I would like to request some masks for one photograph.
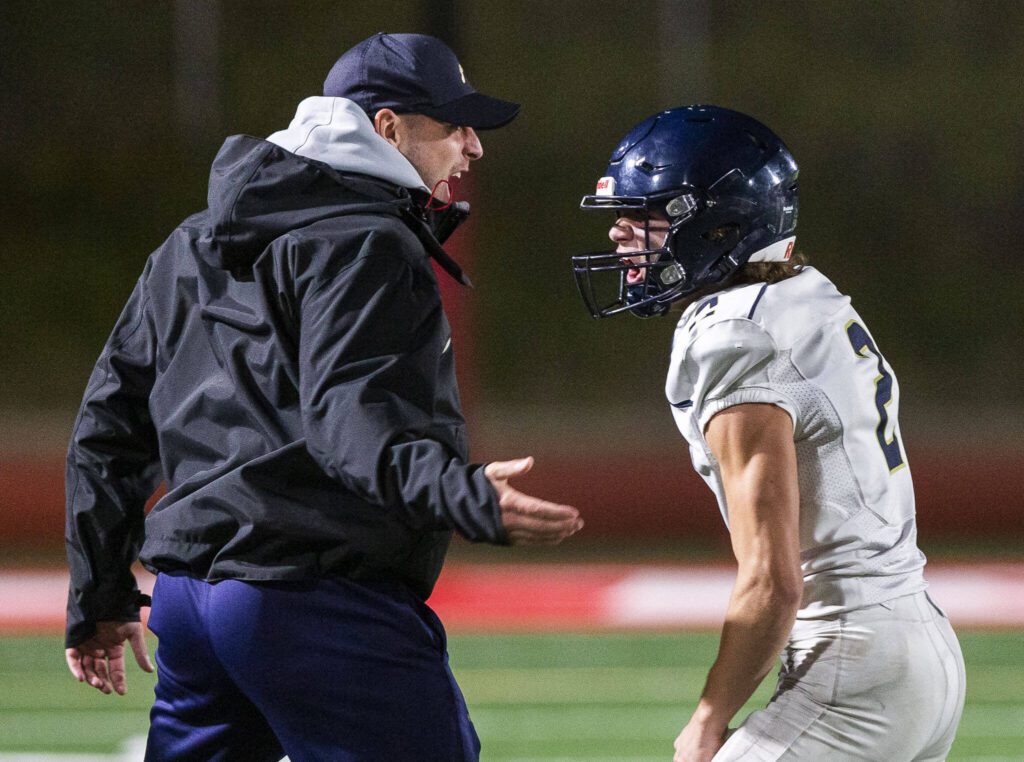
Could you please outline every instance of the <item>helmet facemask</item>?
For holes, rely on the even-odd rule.
[[[606,317],[628,311],[640,317],[652,317],[666,314],[671,303],[680,297],[679,289],[684,285],[685,272],[672,252],[672,242],[676,232],[696,211],[698,202],[695,196],[675,190],[670,193],[641,197],[586,196],[580,208],[613,210],[618,218],[630,212],[644,220],[644,248],[626,253],[603,251],[572,257],[574,276],[580,293],[593,317]],[[664,245],[655,249],[651,244],[650,220],[654,217],[671,220]],[[643,278],[632,283],[628,282],[628,272],[641,269]],[[608,275],[617,276],[612,282],[617,286],[615,298],[611,299]]]

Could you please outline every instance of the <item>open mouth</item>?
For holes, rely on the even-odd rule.
[[[623,265],[631,265],[627,271],[625,277],[627,284],[634,285],[643,282],[645,277],[644,268],[638,266],[629,259],[623,258],[625,259],[620,260]]]
[[[445,184],[449,193],[449,198],[453,200],[462,196],[461,187],[462,183],[466,181],[465,177],[468,173],[468,170],[463,169],[450,174],[445,180]]]

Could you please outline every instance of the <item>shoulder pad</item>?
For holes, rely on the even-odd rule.
[[[693,408],[700,418],[709,402],[726,398],[737,390],[753,386],[768,386],[767,367],[777,355],[777,348],[772,338],[761,326],[745,317],[713,319],[711,315],[703,325],[698,315],[696,326],[691,333],[689,323],[681,322],[677,329],[666,387],[666,394],[670,404],[679,409]],[[704,311],[714,309],[710,304]]]

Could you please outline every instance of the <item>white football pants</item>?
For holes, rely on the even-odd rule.
[[[960,719],[965,698],[965,669],[960,647],[946,616],[924,592],[825,619],[797,621],[783,655],[776,694],[765,709],[751,713],[715,756],[712,762],[773,762],[777,760],[816,762],[870,761],[875,762],[939,762],[947,757]]]

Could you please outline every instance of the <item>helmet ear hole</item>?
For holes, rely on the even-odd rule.
[[[729,238],[736,235],[739,230],[739,226],[735,224],[726,224],[711,229],[703,233],[702,237],[712,243],[721,243],[725,241]]]

